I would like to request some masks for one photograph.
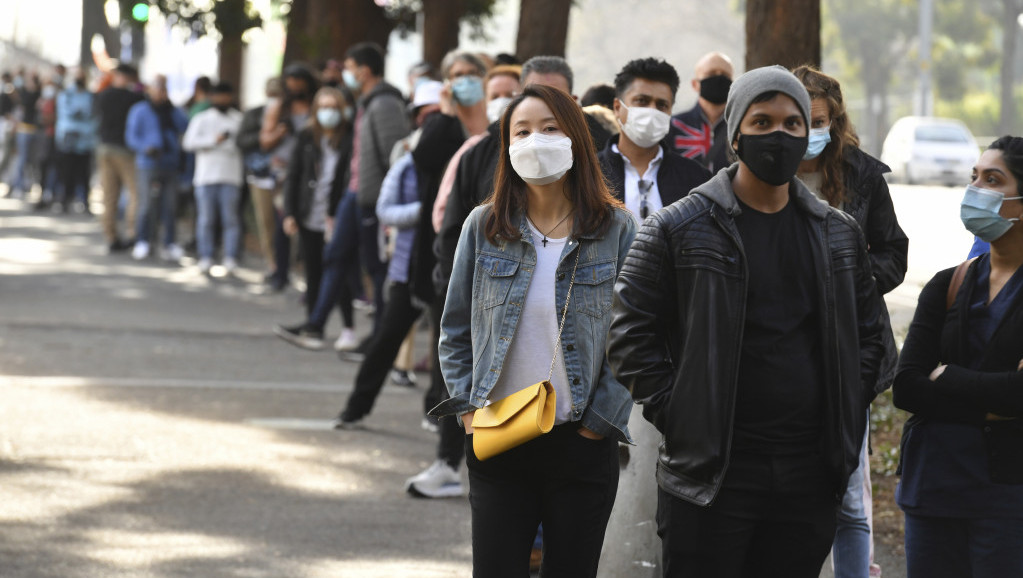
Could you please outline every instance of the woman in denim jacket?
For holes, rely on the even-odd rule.
[[[556,89],[533,85],[513,100],[500,120],[501,149],[491,201],[471,212],[460,237],[440,329],[440,363],[451,398],[436,407],[433,414],[461,416],[467,433],[466,451],[472,513],[474,577],[526,576],[531,546],[538,523],[544,526],[543,576],[595,576],[604,534],[618,484],[617,442],[630,442],[627,424],[632,404],[628,391],[612,377],[604,356],[614,281],[637,230],[631,215],[608,193],[582,113],[572,97]],[[472,419],[477,409],[547,378],[554,358],[552,381],[557,398],[554,430],[481,463],[472,451]],[[569,303],[558,348],[558,332],[567,298]]]

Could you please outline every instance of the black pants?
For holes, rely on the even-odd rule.
[[[408,283],[395,283],[389,286],[388,299],[383,318],[370,339],[364,359],[356,376],[354,390],[348,399],[346,408],[342,411],[342,418],[346,420],[356,420],[370,413],[396,358],[401,346],[409,331],[423,311],[412,304]]]
[[[387,264],[381,260],[379,250],[379,222],[375,212],[375,207],[364,208],[359,206],[358,210],[359,220],[359,244],[360,258],[365,269],[373,284],[375,306],[374,333],[381,330],[385,308],[384,291],[387,274]]]
[[[817,578],[834,538],[838,503],[835,495],[836,483],[819,456],[770,456],[735,454],[732,459],[722,487],[711,506],[701,507],[675,497],[659,488],[657,514],[658,534],[662,539],[664,578],[681,578],[713,576],[717,578],[761,577]]]
[[[430,348],[431,356],[431,381],[429,390],[424,398],[424,409],[427,413],[434,407],[447,398],[448,394],[440,368],[439,353],[438,346],[440,321],[446,299],[446,287],[441,290],[437,291],[431,311],[431,318],[432,328]],[[439,419],[439,437],[437,451],[437,459],[442,460],[457,471],[464,457],[464,442],[465,432],[462,420],[459,416],[450,416]]]
[[[81,190],[86,208],[88,211],[88,203],[91,157],[89,153],[80,154],[76,153],[65,152],[60,154],[60,163],[58,167],[58,177],[62,184],[62,196],[60,200],[66,209],[74,200],[79,190]]]
[[[323,254],[325,243],[324,232],[311,230],[300,224],[299,229],[300,248],[305,269],[306,288],[305,303],[307,320],[311,315],[318,299],[323,272]]]
[[[466,436],[466,463],[469,475],[472,524],[473,577],[478,578],[528,577],[529,558],[538,526],[542,522],[544,539],[541,575],[547,578],[596,577],[606,527],[615,497],[619,478],[617,443],[612,439],[593,440],[579,436],[577,424],[563,424],[554,428],[552,432],[483,462],[477,459],[472,449],[472,436]]]

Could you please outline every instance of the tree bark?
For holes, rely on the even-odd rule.
[[[284,64],[300,60],[316,64],[332,58],[342,59],[346,50],[357,42],[368,41],[375,42],[386,50],[388,39],[394,25],[386,16],[385,10],[375,2],[364,0],[293,0],[292,9],[288,20]]]
[[[103,0],[82,0],[82,30],[81,34],[79,64],[90,68],[93,64],[93,59],[91,46],[93,37],[98,34],[103,37],[107,52],[113,58],[117,58],[120,52],[120,42],[119,35],[111,29],[106,19]]]
[[[465,11],[465,0],[423,0],[423,48],[424,60],[439,69],[442,60],[449,51],[457,48],[459,44],[460,21]]]
[[[1023,9],[1023,0],[1002,0],[1003,11],[1002,24],[1003,28],[1002,49],[1002,58],[1000,70],[1000,101],[999,134],[1017,134],[1014,130],[1016,107],[1014,96],[1016,53],[1019,27],[1018,18]]]
[[[236,94],[241,95],[243,49],[244,47],[241,34],[223,34],[218,46],[219,50],[218,79],[222,82],[228,82],[234,87]]]
[[[820,66],[821,58],[820,33],[820,0],[746,0],[746,70],[777,64],[790,68],[805,64]]]
[[[564,57],[567,39],[567,34],[572,0],[521,0],[519,23],[516,42],[516,56],[523,62],[535,56],[548,55]]]

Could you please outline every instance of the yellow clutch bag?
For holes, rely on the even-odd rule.
[[[476,411],[472,420],[473,436],[473,450],[478,460],[482,461],[518,446],[551,431],[554,424],[556,412],[556,393],[550,381],[560,347],[560,343],[582,250],[579,246],[556,340],[552,362],[547,380],[535,384],[494,402]]]
[[[556,405],[556,394],[549,380],[532,385],[476,411],[472,421],[473,433],[473,449],[478,459],[482,461],[516,447],[541,435],[550,432],[554,425]]]

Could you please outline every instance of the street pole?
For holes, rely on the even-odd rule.
[[[919,102],[917,110],[919,116],[931,116],[933,112],[933,100],[931,72],[932,68],[932,36],[934,13],[933,0],[920,0],[919,42],[920,74],[919,80],[920,84]]]

